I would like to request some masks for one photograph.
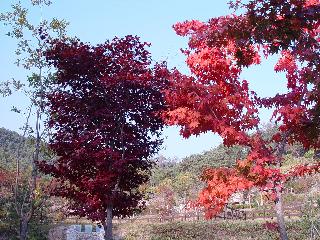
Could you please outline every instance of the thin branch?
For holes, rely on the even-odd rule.
[[[20,158],[22,146],[22,141],[18,149],[16,160],[16,171],[15,186],[14,191],[15,207],[16,213],[19,214],[18,203],[18,195],[19,187],[20,169]],[[33,104],[32,102],[30,106],[29,105],[28,114],[26,120],[26,122],[24,128],[23,137],[25,138],[26,133],[29,126],[29,120],[31,115]]]

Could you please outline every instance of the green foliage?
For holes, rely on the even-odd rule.
[[[0,196],[0,238],[5,237],[11,240],[19,239],[18,231],[20,222],[20,218],[17,213],[15,200],[19,206],[23,204],[24,207],[28,209],[31,206],[26,198],[29,191],[29,186],[27,177],[29,173],[25,173],[25,176],[21,178],[17,194],[17,198],[14,197],[14,192],[9,189],[4,189],[4,186],[0,186],[3,192],[6,193]],[[47,201],[44,200],[48,197],[46,195],[39,186],[36,191],[37,195],[34,201],[36,206],[37,206],[34,210],[33,216],[29,223],[29,231],[28,240],[42,240],[47,239],[48,232],[50,227],[52,223],[52,219],[49,213],[49,211],[51,204]],[[10,180],[14,182],[14,179]]]
[[[35,150],[35,139],[32,137],[24,137],[17,133],[13,131],[8,130],[4,128],[0,128],[0,167],[7,170],[11,171],[15,169],[16,165],[16,159],[19,158],[20,166],[22,171],[26,171],[30,166],[33,154]],[[47,148],[47,143],[41,141],[41,147],[40,159],[50,159],[53,157],[53,153]]]
[[[56,18],[48,19],[44,19],[39,15],[39,20],[30,16],[33,12],[51,4],[51,1],[45,0],[33,0],[29,1],[18,1],[11,5],[11,10],[6,12],[0,12],[0,23],[4,26],[4,30],[7,31],[7,36],[13,39],[16,44],[15,55],[16,53],[16,65],[23,68],[29,72],[29,76],[22,80],[11,79],[0,83],[0,95],[4,96],[8,96],[17,91],[26,96],[29,101],[29,109],[20,110],[18,106],[13,106],[11,110],[25,115],[27,120],[24,125],[23,129],[28,136],[34,135],[34,138],[45,136],[43,134],[37,135],[38,130],[30,120],[30,116],[35,114],[37,119],[41,122],[45,119],[46,112],[44,98],[45,94],[52,90],[52,84],[55,80],[55,75],[50,68],[45,58],[44,52],[49,48],[50,41],[54,39],[67,39],[66,30],[68,23],[64,20],[60,20]]]
[[[304,227],[308,229],[308,239],[313,240],[320,239],[320,222],[319,218],[320,208],[320,194],[317,192],[311,192],[305,197],[303,213],[302,220]]]
[[[180,175],[189,174],[194,179],[192,180],[200,182],[197,179],[202,173],[204,169],[211,167],[230,167],[234,165],[237,159],[243,159],[246,155],[246,150],[242,147],[238,146],[230,147],[226,147],[221,144],[217,147],[199,154],[195,154],[190,156],[183,159],[179,162],[175,159],[166,159],[165,157],[161,156],[155,159],[158,164],[153,170],[152,176],[150,182],[151,186],[156,186],[162,181],[167,178],[173,179]]]
[[[194,175],[188,172],[184,172],[186,173],[180,173],[174,178],[173,183],[173,188],[177,194],[180,199],[181,197],[185,201],[189,198],[191,197],[193,189],[198,190],[200,189],[196,188],[197,185],[195,185],[197,177],[197,176]]]
[[[195,154],[188,157],[184,158],[178,166],[177,169],[178,172],[189,172],[197,176],[201,175],[205,168],[214,167],[214,168],[219,167],[230,167],[235,165],[237,159],[243,159],[246,155],[246,150],[242,147],[238,146],[230,147],[226,147],[221,144],[217,147],[205,152],[201,154]]]
[[[34,216],[31,220],[29,224],[29,231],[28,240],[43,240],[47,239],[47,238],[52,222],[51,218],[47,214],[47,206],[44,206],[35,210]],[[0,238],[5,237],[11,240],[19,239],[17,229],[19,229],[19,220],[17,215],[15,211],[12,206],[7,206],[7,216],[5,220],[0,222]]]
[[[149,210],[154,211],[163,216],[168,217],[173,211],[173,207],[182,204],[184,205],[196,199],[200,190],[205,184],[199,179],[204,169],[211,167],[218,167],[222,166],[229,167],[234,165],[237,159],[241,159],[246,155],[246,151],[244,148],[237,146],[231,148],[220,145],[219,146],[203,153],[192,155],[181,160],[180,162],[175,159],[168,159],[162,156],[160,156],[156,159],[157,165],[152,171],[152,173],[148,189],[150,201]]]
[[[54,18],[50,20],[44,20],[41,15],[39,20],[30,17],[30,13],[35,9],[30,6],[44,7],[51,4],[50,0],[33,0],[29,1],[18,1],[12,4],[10,12],[0,12],[0,21],[4,26],[7,36],[11,37],[16,44],[16,65],[28,71],[29,75],[23,82],[13,79],[0,83],[0,95],[7,96],[18,90],[28,98],[29,107],[22,111],[15,106],[11,109],[15,112],[24,114],[26,118],[23,128],[25,138],[20,137],[13,132],[8,133],[3,129],[1,129],[0,136],[0,160],[1,168],[11,171],[14,169],[15,180],[11,182],[11,188],[6,189],[6,193],[15,192],[10,198],[3,198],[2,200],[6,201],[2,206],[7,217],[2,221],[11,223],[17,234],[20,232],[20,239],[26,240],[27,236],[27,230],[29,226],[29,239],[40,239],[41,233],[40,229],[37,229],[41,224],[42,209],[45,205],[46,196],[42,196],[41,203],[38,204],[37,187],[40,177],[37,171],[36,162],[52,155],[47,151],[46,144],[41,141],[50,134],[47,128],[44,127],[44,122],[47,116],[46,105],[44,98],[46,94],[52,90],[52,83],[55,78],[46,61],[44,52],[48,49],[50,41],[57,38],[62,39],[66,39],[66,29],[68,22]]]
[[[153,187],[157,186],[163,181],[166,179],[172,179],[178,174],[177,172],[178,160],[174,159],[165,158],[164,156],[160,156],[154,159],[154,160],[157,164],[152,170],[152,176],[151,176],[149,184]]]
[[[309,158],[313,158],[313,157],[315,153],[316,152],[312,149],[308,150],[304,155],[305,157],[311,159]]]
[[[28,139],[24,137],[13,131],[8,130],[4,128],[0,128],[0,166],[6,169],[10,169],[14,168],[15,160],[19,157],[21,165],[27,167],[30,163],[30,159],[32,156],[34,150],[33,147],[31,139]]]

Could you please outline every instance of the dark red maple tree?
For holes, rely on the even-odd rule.
[[[319,148],[320,97],[319,32],[319,19],[320,11],[319,0],[253,0],[245,1],[237,0],[230,3],[234,9],[241,8],[240,15],[235,14],[210,19],[207,23],[193,20],[175,24],[174,29],[178,35],[189,37],[189,47],[183,51],[187,57],[186,62],[191,71],[191,76],[185,76],[176,71],[170,82],[170,86],[166,91],[169,108],[163,115],[168,125],[180,125],[182,136],[197,135],[209,131],[219,134],[227,146],[240,145],[248,149],[247,159],[238,159],[235,169],[207,169],[202,177],[208,183],[199,196],[199,203],[205,207],[207,217],[211,217],[223,209],[229,198],[235,191],[247,189],[255,186],[270,193],[274,201],[281,239],[288,239],[285,227],[281,195],[284,183],[290,178],[319,170],[319,165],[307,166],[299,166],[288,173],[283,173],[280,168],[282,163],[285,144],[299,142],[306,148]],[[256,64],[260,64],[262,55],[267,57],[278,53],[280,57],[274,69],[286,73],[287,83],[287,93],[267,98],[260,97],[253,91],[249,89],[248,81],[240,77],[243,68]],[[260,129],[259,108],[274,108],[273,117],[280,130],[269,139],[263,139]]]
[[[159,137],[164,123],[158,113],[165,109],[163,91],[168,74],[165,63],[151,65],[150,53],[145,49],[149,44],[140,41],[138,37],[127,36],[123,38],[115,38],[97,46],[93,46],[74,40],[68,42],[54,41],[50,49],[46,54],[47,59],[57,70],[55,86],[48,98],[48,107],[51,117],[49,123],[54,132],[49,146],[57,155],[56,161],[51,164],[40,162],[40,169],[55,178],[56,184],[52,194],[71,199],[70,209],[72,214],[98,221],[105,227],[105,239],[112,239],[112,216],[122,217],[129,216],[139,211],[143,206],[142,198],[143,194],[138,187],[149,179],[150,170],[153,164],[149,157],[158,151],[162,141]]]

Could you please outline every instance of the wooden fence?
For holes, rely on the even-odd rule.
[[[238,220],[271,219],[276,218],[276,214],[274,209],[270,208],[256,209],[238,209],[228,208],[218,215],[211,220],[217,220],[221,219],[228,220]],[[132,221],[155,222],[188,221],[194,221],[205,220],[203,212],[188,212],[184,213],[180,213],[172,214],[164,216],[154,214],[152,215],[141,215],[134,217],[123,219],[116,219],[113,221],[118,222]],[[302,206],[288,206],[284,208],[284,215],[289,218],[296,217],[302,217]]]
[[[113,218],[114,223],[136,222],[137,221],[153,223],[154,222],[162,222],[185,221],[200,221],[206,220],[203,212],[200,211],[196,212],[197,211],[191,212],[189,211],[185,213],[179,213],[164,215],[166,216],[155,214],[139,215],[132,217],[123,219]],[[276,214],[274,209],[269,207],[270,208],[255,209],[257,208],[247,209],[242,209],[226,208],[223,212],[216,216],[209,221],[222,220],[243,220],[268,219],[276,219]],[[284,207],[284,213],[285,217],[289,218],[302,216],[302,205],[296,205],[292,206],[288,206]],[[84,221],[85,222],[89,220],[82,219],[84,220],[74,217],[69,217],[66,221],[73,224],[77,224]]]

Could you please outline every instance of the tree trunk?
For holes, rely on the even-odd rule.
[[[264,205],[264,201],[263,196],[261,191],[260,194],[260,206],[263,206]]]
[[[104,239],[107,240],[113,240],[112,225],[112,217],[113,219],[112,212],[113,208],[112,205],[109,205],[107,208],[106,214],[107,212],[106,222],[103,222],[103,226],[105,231]]]
[[[284,215],[283,210],[282,199],[282,195],[280,190],[278,189],[276,189],[276,193],[275,208],[276,212],[277,220],[279,227],[280,239],[283,240],[288,240],[287,232],[285,226]]]
[[[38,170],[36,164],[36,163],[39,159],[40,149],[40,144],[41,140],[40,133],[40,122],[39,124],[41,114],[40,113],[40,109],[37,110],[36,125],[36,139],[35,150],[31,164],[32,168],[32,174],[30,184],[29,186],[30,190],[28,198],[30,199],[26,200],[27,198],[22,202],[20,212],[20,223],[19,236],[20,240],[26,240],[28,235],[28,231],[30,219],[33,217],[35,208],[34,199],[35,201],[35,191],[37,186],[37,182]],[[24,207],[28,202],[29,204],[29,209],[26,213]],[[17,198],[15,201],[17,202]]]
[[[28,223],[29,221],[24,217],[22,217],[20,221],[19,237],[20,240],[25,240],[27,239],[28,229]]]

